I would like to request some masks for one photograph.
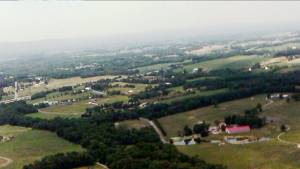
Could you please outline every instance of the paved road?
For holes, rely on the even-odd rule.
[[[156,125],[154,122],[148,119],[144,118],[140,118],[141,121],[145,121],[146,122],[151,126],[152,126],[152,127],[159,136],[162,143],[167,144],[169,143],[166,139],[162,132]]]
[[[0,159],[4,160],[5,162],[1,164],[0,163],[0,168],[3,168],[7,166],[11,163],[13,162],[13,160],[2,156],[0,156]]]

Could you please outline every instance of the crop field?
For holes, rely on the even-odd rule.
[[[6,136],[10,135],[15,137],[11,141],[0,143],[0,155],[13,161],[2,169],[21,169],[23,165],[30,163],[45,156],[63,152],[80,151],[84,150],[78,145],[76,145],[58,137],[53,133],[47,131],[37,130],[32,130],[29,128],[18,127],[5,125],[6,126],[0,126],[0,135]]]
[[[241,56],[235,56],[227,58],[211,60],[209,61],[205,61],[193,64],[189,64],[184,66],[183,69],[185,69],[189,72],[190,72],[195,68],[202,68],[205,70],[223,69],[227,68],[234,69],[248,68],[253,65],[269,59],[269,57],[260,56],[256,55],[243,55]]]
[[[213,125],[214,120],[222,120],[224,116],[232,114],[242,114],[245,109],[254,107],[258,103],[265,105],[262,115],[268,117],[272,117],[278,120],[278,121],[268,124],[261,129],[252,130],[250,133],[240,134],[243,135],[250,135],[268,137],[272,139],[269,141],[249,144],[239,145],[235,145],[227,144],[220,146],[217,144],[203,143],[195,145],[185,146],[176,146],[180,151],[188,155],[192,156],[196,155],[200,158],[208,162],[223,164],[231,167],[230,169],[252,168],[259,169],[300,169],[299,161],[300,155],[300,149],[296,147],[300,140],[300,119],[299,115],[300,106],[299,102],[292,101],[288,103],[284,100],[276,100],[272,103],[265,101],[265,95],[259,95],[254,97],[232,101],[220,104],[217,108],[211,106],[190,111],[161,118],[159,121],[167,133],[169,137],[177,136],[177,131],[183,129],[184,125],[189,125],[190,127],[198,121],[206,121]],[[280,133],[279,129],[281,124],[287,124],[290,128],[290,130],[280,136],[281,141],[277,138]],[[223,139],[224,134],[219,135],[211,135],[206,139]]]

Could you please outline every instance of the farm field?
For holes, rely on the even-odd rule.
[[[142,67],[136,68],[142,73],[144,73],[158,70],[163,69],[165,69],[169,67],[170,65],[175,64],[177,63],[163,63],[161,64],[156,64]]]
[[[38,92],[45,91],[53,89],[56,89],[65,86],[73,86],[84,83],[98,81],[96,80],[107,79],[111,79],[118,76],[97,76],[93,77],[84,78],[78,77],[74,77],[62,79],[50,79],[48,83],[48,85],[44,84],[41,84],[25,88],[25,89],[20,91],[19,94],[19,96],[27,96]],[[5,88],[4,91],[7,92],[12,92],[15,90],[11,87],[9,88]]]
[[[268,57],[261,56],[255,55],[241,55],[239,56],[235,56],[227,58],[218,59],[207,61],[205,61],[193,64],[189,64],[184,66],[183,69],[185,69],[189,72],[190,72],[195,68],[202,68],[205,70],[223,69],[227,68],[234,69],[248,68],[253,65],[262,61],[268,60],[270,58]],[[181,69],[177,69],[178,71]]]
[[[108,91],[120,91],[122,95],[123,94],[127,95],[136,94],[145,90],[145,89],[148,85],[147,84],[137,83],[129,83],[119,82],[115,82],[110,85],[119,85],[119,87],[117,87],[109,88]],[[134,88],[126,87],[123,85],[132,85],[136,86]]]
[[[300,43],[294,42],[296,43],[287,43],[280,45],[276,45],[267,47],[263,47],[255,49],[256,50],[267,50],[274,51],[287,50],[289,48],[295,47],[299,48],[300,47]]]
[[[177,130],[182,130],[185,124],[191,126],[200,120],[204,121],[204,120],[213,125],[213,120],[222,120],[224,116],[231,114],[242,114],[245,109],[254,107],[257,103],[266,104],[263,109],[262,115],[268,117],[272,117],[278,120],[260,129],[253,130],[249,133],[239,134],[242,135],[251,135],[271,138],[270,141],[249,144],[237,145],[226,144],[221,146],[217,144],[204,143],[187,146],[177,146],[178,150],[188,155],[192,156],[196,155],[200,158],[208,162],[223,164],[231,167],[230,169],[252,168],[259,169],[299,169],[300,149],[296,147],[300,140],[300,119],[299,115],[300,106],[299,102],[293,102],[288,103],[284,100],[276,100],[272,103],[265,101],[265,95],[259,95],[254,97],[223,103],[216,108],[212,106],[170,116],[159,119],[159,121],[167,133],[169,137],[176,136]],[[284,141],[279,141],[277,137],[280,133],[279,129],[281,124],[288,124],[291,130],[281,135],[280,139]],[[219,135],[211,135],[206,139],[223,139],[224,134]]]
[[[71,104],[63,105],[55,105],[45,108],[38,110],[41,112],[37,113],[35,113],[28,115],[31,117],[43,118],[50,119],[57,117],[79,117],[85,112],[86,108],[94,107],[95,105],[88,104],[89,102],[89,100],[84,100],[82,101],[76,102]],[[123,95],[112,95],[114,96],[109,96],[97,99],[97,103],[100,104],[111,103],[121,101],[126,102],[128,101],[128,97]]]
[[[219,89],[217,90],[200,91],[196,91],[196,93],[194,94],[192,94],[184,96],[174,97],[164,100],[160,101],[163,103],[170,103],[174,101],[179,101],[185,99],[192,98],[198,96],[208,96],[221,93],[226,92],[227,89]],[[182,92],[183,92],[183,88],[182,91],[180,90],[182,89],[177,87],[172,89],[176,92]]]
[[[252,108],[258,104],[256,103],[259,103],[264,104],[268,102],[265,99],[265,95],[261,95],[251,98],[242,99],[237,101],[232,101],[219,104],[218,107],[211,106],[197,109],[186,112],[181,113],[168,116],[159,119],[159,121],[164,129],[170,137],[177,136],[177,134],[178,130],[182,130],[185,125],[189,125],[190,127],[199,121],[206,121],[213,124],[215,119],[216,120],[223,120],[224,116],[234,114],[242,114],[246,108]]]
[[[63,152],[80,151],[84,150],[78,145],[76,145],[58,137],[56,134],[47,131],[37,130],[33,130],[29,128],[20,127],[12,126],[4,125],[6,126],[0,126],[0,135],[6,136],[10,135],[16,137],[9,142],[0,143],[0,156],[2,156],[11,159],[12,161],[8,166],[2,168],[4,169],[21,169],[23,165],[30,163],[45,156]]]

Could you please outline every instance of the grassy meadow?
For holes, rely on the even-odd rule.
[[[58,137],[56,134],[47,131],[37,130],[33,130],[29,128],[19,127],[6,125],[4,126],[0,126],[0,135],[7,136],[14,136],[15,138],[8,142],[0,143],[0,156],[2,156],[13,160],[13,162],[7,166],[2,169],[21,169],[23,165],[30,163],[41,158],[45,156],[63,152],[80,151],[85,151],[78,145],[76,145]]]
[[[193,64],[189,64],[185,65],[182,69],[186,69],[189,73],[190,72],[195,68],[202,68],[205,70],[224,69],[228,68],[233,69],[249,68],[251,66],[262,61],[269,59],[270,58],[266,57],[255,55],[243,55],[239,56],[235,56],[226,58],[212,60],[206,61],[201,62]]]

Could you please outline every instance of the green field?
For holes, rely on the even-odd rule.
[[[205,70],[223,69],[227,68],[234,69],[248,68],[253,65],[262,61],[269,59],[268,57],[259,56],[255,55],[244,55],[240,56],[235,56],[227,58],[218,59],[200,62],[198,63],[185,65],[183,68],[190,72],[195,68],[202,68]],[[180,70],[182,69],[178,69],[178,71]]]
[[[63,152],[80,151],[84,150],[78,145],[73,144],[65,140],[60,138],[53,133],[47,131],[37,130],[31,130],[30,128],[26,128],[6,125],[7,126],[0,126],[0,135],[6,136],[10,135],[16,137],[12,140],[7,142],[0,143],[0,156],[2,156],[10,159],[13,161],[7,166],[3,169],[21,169],[23,165],[30,163],[41,158],[45,156]]]
[[[217,163],[227,165],[229,169],[242,169],[246,168],[265,169],[300,169],[299,161],[300,155],[300,150],[296,146],[300,141],[300,118],[299,114],[300,106],[299,102],[293,102],[288,103],[284,100],[276,100],[272,103],[268,102],[264,99],[266,95],[260,95],[254,97],[232,101],[220,104],[217,108],[211,106],[190,111],[161,118],[159,120],[169,137],[176,136],[178,130],[182,130],[185,124],[191,126],[200,120],[202,121],[206,121],[213,125],[213,120],[222,120],[224,116],[232,114],[242,114],[245,109],[254,107],[258,103],[267,104],[263,109],[262,115],[264,116],[276,118],[277,121],[267,125],[261,129],[253,130],[249,133],[241,134],[242,135],[247,135],[262,136],[271,138],[271,141],[240,145],[236,145],[226,144],[222,146],[218,146],[217,144],[204,143],[196,145],[186,146],[177,146],[180,151],[188,155],[192,156],[196,155],[200,158],[212,163]],[[287,124],[290,126],[291,130],[281,136],[280,138],[291,143],[280,142],[277,137],[280,133],[279,129],[281,124]],[[220,135],[211,135],[205,139],[223,139],[224,134]]]
[[[90,100],[85,100],[65,105],[55,105],[45,108],[38,110],[41,112],[37,113],[30,114],[27,116],[40,118],[51,119],[57,117],[79,117],[85,112],[87,108],[93,107],[96,105],[88,104]],[[112,95],[114,96],[109,96],[101,98],[97,98],[97,103],[100,104],[111,103],[120,101],[127,102],[128,100],[128,96],[120,95]]]
[[[248,98],[236,101],[232,101],[220,104],[219,104],[217,108],[213,106],[206,107],[197,109],[182,113],[180,113],[169,116],[164,117],[159,119],[159,121],[167,133],[169,137],[177,136],[178,130],[182,130],[185,125],[189,125],[191,127],[196,123],[199,121],[206,121],[212,123],[216,120],[223,120],[224,116],[234,114],[239,114],[243,113],[245,109],[250,108],[252,108],[258,104],[256,103],[260,103],[262,104],[266,103],[265,96],[266,95],[262,95],[251,98]]]
[[[300,43],[294,42],[296,43],[287,43],[280,45],[276,45],[267,47],[263,47],[255,49],[256,50],[260,51],[261,50],[277,51],[286,50],[289,48],[295,47],[299,48],[300,47]]]
[[[166,99],[167,100],[163,100],[160,102],[165,103],[170,103],[174,101],[179,101],[185,99],[187,99],[199,96],[208,96],[216,94],[223,93],[227,91],[227,89],[220,89],[216,90],[212,90],[204,91],[198,91],[197,89],[195,94],[191,94],[187,95],[174,97]],[[180,86],[175,88],[171,88],[172,91],[172,89],[176,92],[182,92]],[[171,93],[172,95],[172,92]]]
[[[147,84],[135,83],[129,83],[119,82],[115,82],[110,85],[121,85],[118,87],[109,88],[108,91],[120,91],[122,95],[123,94],[128,95],[136,94],[145,90],[145,89],[148,85]],[[134,85],[135,87],[133,88],[125,87],[123,86],[127,84]],[[129,92],[130,91],[132,92]]]
[[[89,82],[94,82],[98,80],[105,79],[111,79],[117,76],[96,76],[94,77],[84,78],[78,77],[74,77],[62,79],[50,79],[48,83],[48,85],[44,84],[35,85],[30,87],[25,88],[25,89],[20,91],[19,94],[19,96],[26,96],[31,95],[38,92],[45,91],[53,89],[56,89],[65,86],[73,86]],[[14,88],[10,87],[3,90],[6,92],[13,92],[14,90]]]

